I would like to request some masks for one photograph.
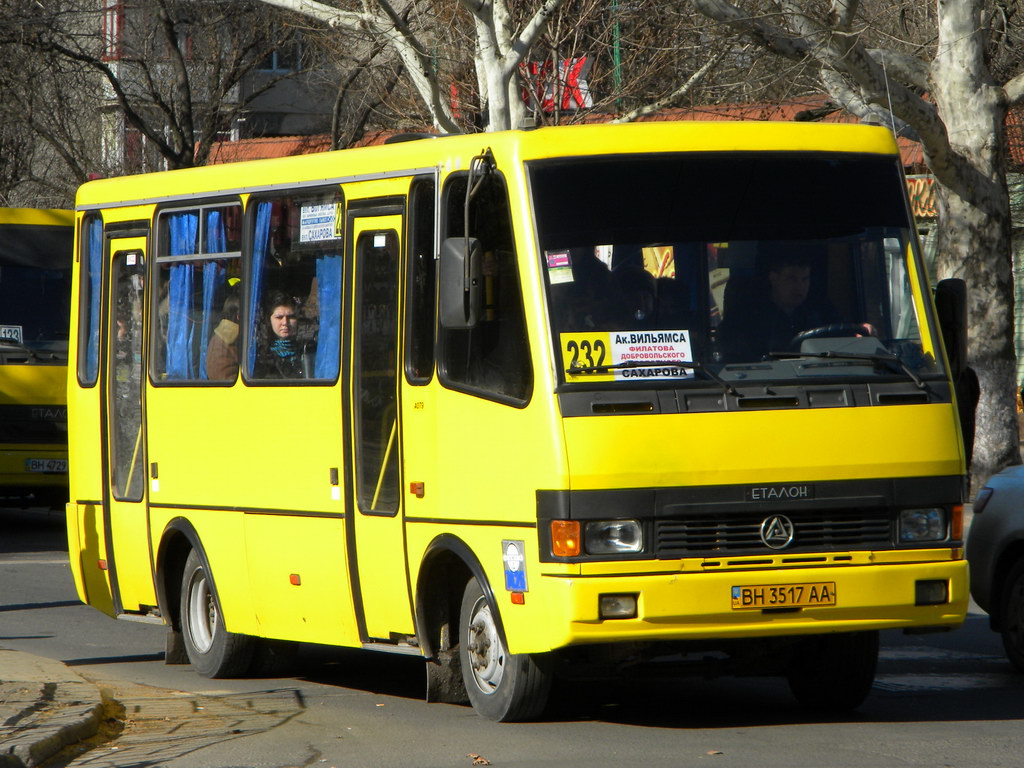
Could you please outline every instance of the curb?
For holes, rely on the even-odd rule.
[[[80,677],[62,663],[18,652],[0,651],[0,679],[9,681],[12,677],[29,678],[28,682],[8,682],[0,684],[5,695],[6,714],[12,711],[10,698],[20,698],[13,708],[17,711],[0,724],[0,768],[34,768],[66,748],[97,735],[106,710],[101,694],[96,686]]]

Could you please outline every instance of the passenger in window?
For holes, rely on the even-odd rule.
[[[259,378],[300,378],[304,376],[304,368],[302,350],[297,341],[299,316],[295,300],[281,292],[273,292],[266,304],[267,309],[265,316],[269,331],[268,335],[269,342],[257,360],[255,376]]]
[[[772,259],[764,283],[742,285],[742,278],[735,283],[732,276],[725,289],[724,316],[720,329],[724,356],[727,362],[761,360],[767,353],[794,351],[793,339],[802,332],[839,323],[841,319],[836,309],[826,297],[812,294],[811,263],[809,257],[802,254],[780,254]]]
[[[655,278],[638,263],[625,263],[611,273],[616,312],[615,329],[641,329],[651,327],[655,317]]]
[[[220,322],[214,330],[209,342],[206,359],[206,367],[207,375],[210,380],[234,380],[237,376],[239,365],[238,347],[240,310],[241,302],[237,293],[232,292],[225,299],[222,308]]]
[[[608,314],[611,303],[611,275],[606,265],[600,261],[592,249],[574,249],[571,254],[572,281],[559,286],[558,296],[565,298],[556,304],[562,317],[562,330],[568,331],[608,330]]]

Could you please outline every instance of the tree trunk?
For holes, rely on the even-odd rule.
[[[978,205],[973,205],[942,187],[937,187],[940,216],[944,224],[939,230],[937,277],[962,277],[968,285],[969,365],[978,373],[981,395],[976,414],[977,426],[971,471],[971,493],[976,493],[991,474],[1006,466],[1021,463],[1015,404],[1017,387],[1014,339],[1014,298],[1010,244],[1010,209],[1005,185],[992,185],[989,189],[1002,190],[1004,194],[978,195]]]
[[[984,35],[978,0],[938,0],[939,43],[930,71],[933,98],[948,139],[948,151],[933,159],[932,168],[941,184],[936,192],[940,215],[938,277],[962,277],[968,285],[969,365],[977,372],[981,392],[976,414],[977,427],[971,471],[971,493],[976,493],[992,473],[1021,462],[1015,399],[1017,387],[1014,336],[1014,302],[1009,195],[1005,178],[1007,93],[993,82],[985,60]]]

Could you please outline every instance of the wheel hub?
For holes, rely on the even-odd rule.
[[[486,602],[482,600],[474,606],[469,629],[468,651],[474,681],[479,689],[486,694],[493,693],[499,686],[504,674],[504,653],[490,609]]]

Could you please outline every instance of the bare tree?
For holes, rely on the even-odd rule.
[[[994,0],[940,0],[926,5],[919,2],[887,3],[856,0],[757,0],[742,3],[725,0],[690,0],[696,9],[784,59],[813,64],[831,97],[853,114],[874,120],[892,113],[897,130],[908,129],[920,139],[927,161],[938,182],[937,195],[940,215],[938,277],[962,276],[969,285],[970,362],[979,375],[981,390],[973,467],[974,487],[1000,468],[1021,462],[1015,408],[1016,377],[1014,341],[1010,203],[1007,189],[1006,120],[1008,109],[1024,100],[1024,64],[1021,29],[1010,4]]]
[[[461,132],[463,128],[454,115],[447,90],[441,81],[431,51],[437,47],[432,45],[443,31],[428,14],[416,13],[415,6],[398,8],[388,0],[377,0],[360,4],[354,9],[312,0],[261,0],[267,3],[319,21],[333,28],[366,35],[373,40],[386,41],[400,59],[435,128],[444,132]],[[519,93],[519,66],[545,29],[550,18],[566,0],[542,0],[522,25],[516,25],[510,8],[505,0],[459,0],[459,6],[472,20],[474,32],[471,54],[474,60],[477,90],[488,130],[503,130],[521,125],[527,109]]]
[[[62,69],[73,73],[77,83],[90,82],[83,92],[92,95],[91,104],[74,118],[95,125],[98,112],[104,115],[107,123],[99,142],[109,144],[114,134],[110,125],[121,120],[166,167],[176,168],[204,164],[212,147],[244,112],[248,104],[280,79],[264,79],[259,89],[241,89],[242,81],[276,50],[290,45],[294,33],[275,26],[272,12],[258,2],[201,0],[133,0],[105,5],[88,0],[54,0],[45,4],[13,0],[14,7],[0,30],[0,46],[25,60],[44,58],[52,72]],[[60,147],[70,165],[80,165],[85,159],[77,147],[83,136],[45,136],[51,146]],[[128,167],[92,170],[102,173],[149,170],[141,152],[127,158]],[[34,129],[43,133],[46,128],[37,122]],[[74,168],[73,175],[80,176],[83,168]]]

